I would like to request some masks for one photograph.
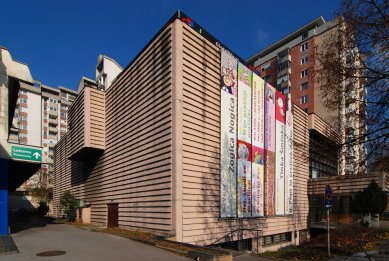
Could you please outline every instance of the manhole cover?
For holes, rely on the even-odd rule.
[[[47,257],[50,256],[56,256],[63,255],[67,252],[63,251],[44,251],[46,252],[42,252],[35,255],[44,257],[47,256]]]

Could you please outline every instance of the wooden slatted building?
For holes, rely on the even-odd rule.
[[[91,223],[104,226],[117,225],[124,228],[147,230],[170,235],[177,241],[202,245],[217,243],[234,242],[239,238],[247,241],[253,251],[264,251],[292,244],[297,244],[307,236],[308,201],[307,190],[309,167],[308,155],[309,151],[308,115],[294,105],[294,214],[285,216],[244,219],[220,219],[220,58],[220,48],[181,19],[179,11],[123,71],[106,92],[86,87],[74,103],[69,113],[73,120],[70,132],[55,146],[54,212],[61,216],[59,199],[64,191],[69,190],[87,206],[85,210]],[[117,220],[110,221],[109,216],[117,214]]]

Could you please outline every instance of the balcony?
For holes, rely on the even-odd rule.
[[[57,122],[57,119],[49,117],[49,124],[57,124],[58,120]]]
[[[291,86],[291,81],[289,80],[285,81],[280,82],[282,83],[277,83],[277,88],[278,90],[286,88],[290,88]]]
[[[291,55],[289,54],[280,58],[278,58],[278,64],[279,64],[283,63],[287,61],[291,62]]]
[[[49,115],[54,117],[58,117],[58,111],[55,111],[49,110]]]
[[[73,103],[71,102],[65,97],[61,97],[61,104],[65,104],[65,105],[69,106]]]
[[[58,131],[59,130],[55,127],[49,126],[49,131],[52,132],[53,132],[57,133]]]
[[[286,68],[277,72],[277,77],[278,77],[288,74],[290,75],[291,73],[291,68],[289,67],[290,68]]]

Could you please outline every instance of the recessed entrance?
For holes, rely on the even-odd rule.
[[[107,227],[118,227],[118,203],[109,203],[111,204],[107,204]]]

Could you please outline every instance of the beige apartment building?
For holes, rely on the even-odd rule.
[[[116,78],[109,87],[99,88],[99,83],[85,79],[80,83],[79,94],[68,112],[69,130],[54,148],[54,215],[63,215],[59,202],[61,195],[69,189],[80,201],[80,220],[97,225],[150,231],[171,237],[176,241],[200,245],[221,244],[237,244],[238,238],[243,247],[256,253],[302,242],[308,238],[307,226],[308,208],[307,186],[309,171],[308,158],[309,150],[308,115],[297,106],[293,106],[294,114],[294,155],[291,167],[293,174],[291,203],[293,211],[289,213],[244,217],[236,216],[224,218],[221,209],[222,177],[221,126],[225,112],[221,112],[221,60],[226,47],[180,11],[172,18]],[[106,68],[97,66],[98,70]]]
[[[53,160],[54,145],[64,136],[68,129],[67,116],[68,108],[77,96],[77,92],[73,90],[60,86],[54,89],[35,80],[33,85],[22,85],[19,90],[16,105],[14,117],[12,121],[11,133],[10,138],[13,142],[25,145],[42,146],[42,162],[41,169],[31,177],[17,190],[16,195],[20,195],[21,191],[34,206],[38,205],[40,200],[47,200],[32,197],[24,192],[36,187],[41,187],[52,188]]]

